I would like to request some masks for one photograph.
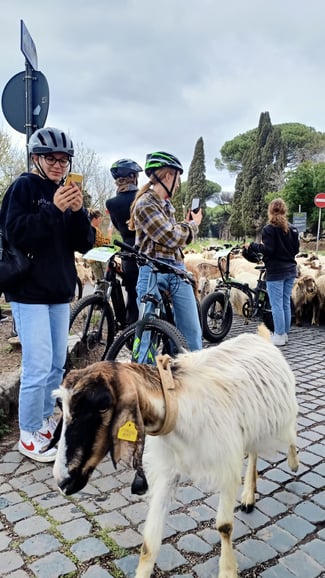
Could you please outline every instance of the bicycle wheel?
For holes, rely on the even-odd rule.
[[[225,294],[221,291],[215,291],[206,296],[201,303],[202,330],[204,338],[210,342],[217,343],[221,341],[228,333],[231,327],[233,318],[233,313],[230,301],[225,312]]]
[[[157,354],[167,354],[174,356],[178,353],[189,349],[186,339],[180,331],[169,322],[159,319],[152,318],[147,320],[144,326],[144,331],[150,332],[150,343],[148,349],[148,356],[153,360]],[[137,322],[126,328],[114,341],[110,347],[105,358],[107,360],[114,360],[126,362],[130,362],[132,357],[132,350],[136,334]]]
[[[104,359],[106,353],[114,338],[115,328],[113,311],[109,303],[106,302],[101,295],[95,295],[86,296],[75,303],[71,310],[70,317],[70,325],[68,341],[67,368],[69,370],[73,368],[82,368],[94,362]]]

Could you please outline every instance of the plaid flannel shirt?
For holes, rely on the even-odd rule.
[[[139,246],[140,250],[149,256],[162,259],[170,259],[178,262],[183,261],[182,249],[193,240],[198,231],[198,227],[193,221],[189,223],[177,223],[175,217],[175,210],[169,200],[162,200],[156,192],[150,189],[139,198],[135,206],[134,215],[136,234],[135,244]]]

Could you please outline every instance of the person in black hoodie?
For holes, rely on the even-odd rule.
[[[83,207],[82,190],[74,183],[65,187],[64,180],[71,166],[74,149],[70,138],[64,131],[54,128],[40,128],[30,136],[28,147],[33,165],[32,171],[21,174],[11,185],[5,194],[0,213],[0,222],[8,242],[32,256],[32,268],[24,280],[5,292],[5,299],[9,301],[22,348],[22,367],[19,400],[19,417],[20,437],[18,448],[21,453],[36,461],[49,462],[55,460],[56,448],[46,450],[57,424],[53,416],[55,401],[51,393],[60,385],[64,373],[69,327],[69,304],[74,296],[77,275],[75,265],[74,251],[84,253],[94,246],[94,234],[87,212]]]
[[[283,199],[278,198],[271,201],[268,207],[268,217],[269,221],[262,231],[262,243],[251,243],[248,248],[256,252],[262,253],[266,269],[266,279],[267,289],[271,305],[274,328],[274,333],[272,337],[273,343],[278,346],[284,346],[288,341],[288,335],[291,323],[291,305],[290,300],[293,286],[297,273],[297,264],[295,258],[299,251],[299,235],[298,230],[289,223],[287,217],[287,207]]]
[[[135,197],[138,187],[138,173],[143,170],[136,162],[131,159],[120,159],[113,164],[110,170],[117,187],[117,195],[111,198],[106,201],[106,207],[111,219],[113,225],[120,233],[124,242],[133,246],[135,241],[135,232],[129,230],[127,222],[130,218],[130,207]],[[138,312],[136,288],[138,276],[138,268],[134,259],[122,261],[122,268],[124,275],[124,283],[127,294],[127,300],[126,313],[128,323],[134,323],[138,318]]]

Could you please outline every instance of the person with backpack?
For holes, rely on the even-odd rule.
[[[94,246],[94,232],[87,212],[83,207],[83,194],[75,182],[65,187],[64,180],[71,168],[74,149],[70,136],[59,128],[40,128],[31,135],[28,145],[28,149],[33,165],[32,171],[21,174],[9,187],[3,199],[0,216],[0,223],[9,243],[32,256],[32,266],[25,278],[5,292],[5,298],[10,304],[22,350],[22,366],[18,408],[20,435],[18,450],[24,455],[38,462],[55,461],[56,447],[47,451],[47,447],[53,436],[56,425],[54,414],[55,400],[51,392],[60,386],[63,376],[67,350],[70,312],[69,302],[74,298],[77,275],[74,251],[84,253]]]
[[[297,229],[289,223],[287,216],[287,206],[282,198],[276,198],[269,203],[268,210],[268,223],[263,227],[262,234],[262,243],[251,242],[246,249],[258,253],[262,253],[266,269],[266,286],[270,301],[274,326],[274,332],[272,339],[275,346],[284,346],[288,341],[288,336],[291,324],[291,304],[290,300],[293,287],[297,272],[297,264],[295,258],[299,251],[299,234]]]
[[[127,223],[130,217],[130,208],[138,189],[138,178],[139,174],[143,169],[134,160],[125,158],[117,161],[111,166],[111,173],[115,181],[117,192],[116,196],[111,198],[106,201],[106,207],[111,219],[112,224],[121,235],[123,242],[133,246],[135,242],[135,232],[129,230]],[[130,260],[122,260],[122,269],[124,276],[124,284],[127,294],[126,317],[128,323],[134,323],[138,318],[138,312],[136,288],[138,276],[138,268],[135,260],[130,258]]]

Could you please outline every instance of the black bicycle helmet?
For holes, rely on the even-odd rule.
[[[36,130],[30,137],[28,145],[29,154],[48,154],[58,152],[65,153],[71,157],[74,156],[74,147],[71,138],[63,131],[55,128],[47,127]]]
[[[131,159],[120,159],[112,164],[110,170],[112,175],[114,179],[121,177],[125,177],[133,173],[138,173],[143,171],[140,165]]]
[[[176,169],[181,174],[183,173],[183,169],[182,165],[178,159],[173,155],[169,153],[163,152],[153,152],[146,155],[145,174],[149,177],[158,169],[164,167],[170,167]]]

